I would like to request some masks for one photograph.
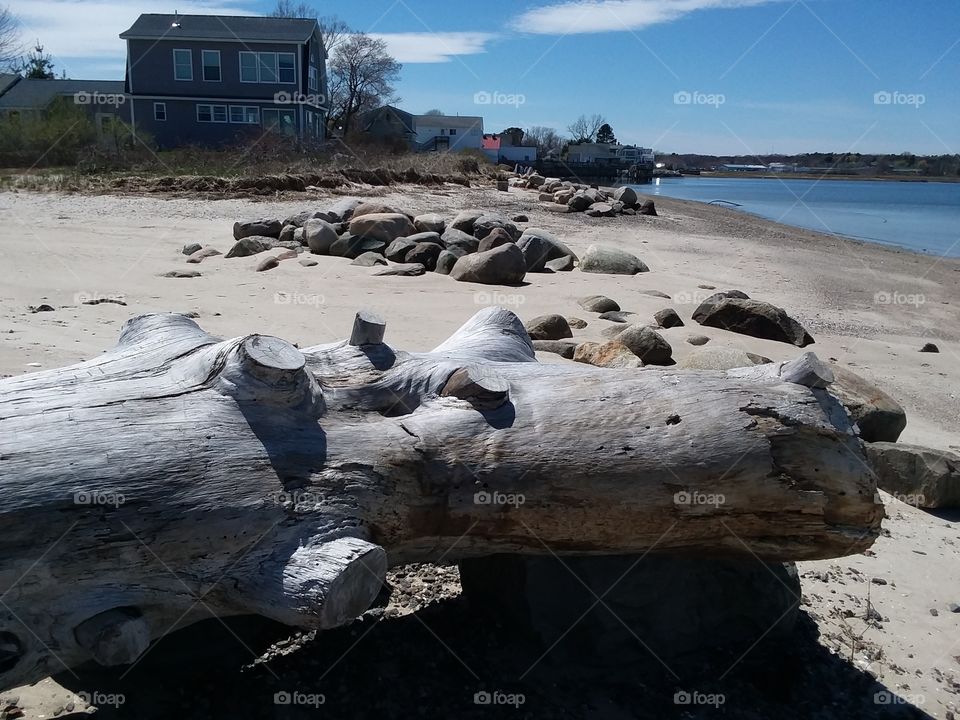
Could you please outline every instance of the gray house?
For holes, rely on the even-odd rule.
[[[326,56],[317,20],[284,18],[163,14],[144,14],[120,37],[127,42],[126,90],[131,100],[131,111],[136,128],[149,134],[161,148],[194,144],[211,146],[258,140],[267,131],[307,138],[323,139],[327,110]]]
[[[23,78],[15,74],[0,74],[0,116],[19,116],[24,118],[40,115],[48,111],[55,101],[60,100],[77,106],[86,112],[95,123],[99,135],[109,135],[110,124],[119,121],[129,125],[130,109],[122,81],[51,79],[39,79]]]

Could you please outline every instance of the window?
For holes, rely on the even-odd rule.
[[[192,51],[188,49],[173,49],[174,71],[175,80],[182,81],[192,81],[193,77],[192,72]]]
[[[246,52],[240,51],[240,78],[241,82],[255,83],[259,82],[257,53],[253,52]]]
[[[318,92],[318,76],[317,67],[311,64],[308,71],[308,88],[312,94]]]
[[[277,82],[277,53],[258,53],[259,82],[264,83],[273,83]]]
[[[279,82],[284,83],[296,83],[295,56],[293,53],[278,53],[279,75]]]
[[[230,123],[258,125],[260,123],[259,110],[258,106],[230,106]]]
[[[227,107],[223,105],[197,104],[197,121],[207,123],[211,122],[218,123],[227,123]]]
[[[449,135],[451,136],[455,136],[457,134],[457,130],[455,129],[450,129],[449,131]]]
[[[292,109],[285,109],[265,108],[262,112],[263,120],[263,124],[266,129],[271,130],[288,135],[296,135],[295,114]]]
[[[167,117],[166,110],[166,104],[163,102],[154,102],[153,105],[154,119],[157,121],[166,121]]]
[[[202,69],[204,81],[215,81],[219,82],[221,79],[221,69],[220,52],[213,50],[202,50]]]

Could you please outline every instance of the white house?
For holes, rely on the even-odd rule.
[[[591,163],[608,163],[627,162],[633,164],[647,163],[652,164],[654,160],[654,154],[652,149],[633,146],[626,146],[618,144],[598,143],[583,143],[568,145],[566,160],[570,162]]]
[[[483,137],[483,118],[478,116],[416,115],[414,119],[417,149],[424,151],[435,150],[450,150],[481,149]]]

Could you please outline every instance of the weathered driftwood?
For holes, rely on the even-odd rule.
[[[840,404],[820,387],[827,381],[813,356],[751,369],[747,375],[650,369],[615,371],[574,364],[538,364],[521,321],[505,309],[484,309],[432,353],[406,354],[369,340],[378,336],[376,317],[360,316],[353,340],[301,350],[277,338],[257,335],[223,341],[210,336],[183,315],[146,315],[128,321],[116,349],[81,365],[0,380],[0,593],[0,688],[28,682],[94,657],[104,664],[130,663],[154,639],[203,617],[253,613],[301,627],[328,628],[348,622],[371,605],[388,566],[417,561],[450,561],[496,553],[623,554],[662,550],[754,555],[768,561],[832,557],[861,551],[874,541],[882,513],[862,449]]]

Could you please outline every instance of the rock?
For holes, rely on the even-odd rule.
[[[567,338],[572,338],[573,334],[571,329],[565,318],[561,315],[557,314],[549,314],[536,317],[525,323],[525,327],[529,336],[533,340],[559,340]]]
[[[271,255],[260,259],[255,268],[257,272],[261,272],[273,269],[279,266],[279,259],[275,256]]]
[[[349,226],[349,233],[352,235],[380,241],[385,245],[400,237],[407,237],[416,233],[416,228],[407,216],[397,213],[383,213],[379,212],[367,214],[357,217],[356,212]]]
[[[581,194],[574,194],[567,203],[567,206],[570,211],[577,212],[582,212],[586,210],[591,206],[592,202],[589,198]]]
[[[575,253],[552,233],[538,228],[526,228],[517,242],[528,263],[528,271],[539,272],[545,267],[546,262],[569,257],[569,264],[571,268],[578,259]]]
[[[386,214],[390,215],[399,214],[403,214],[394,208],[385,204],[373,201],[362,202],[355,206],[350,220],[366,215],[379,214]]]
[[[608,297],[601,295],[593,295],[580,298],[578,301],[580,307],[590,312],[602,313],[612,311],[619,311],[620,307],[618,303]]]
[[[524,214],[518,214],[511,217],[511,220],[516,223],[524,223],[529,222],[529,217]]]
[[[684,326],[684,323],[676,311],[672,308],[664,308],[654,314],[654,319],[661,328],[668,328]]]
[[[925,343],[919,352],[932,353],[940,353],[939,349],[937,345],[933,343]]]
[[[309,257],[300,258],[299,263],[300,264],[305,267],[311,267],[315,266],[319,264],[317,260],[313,258]]]
[[[331,256],[343,257],[354,259],[365,252],[375,252],[382,255],[386,244],[382,241],[366,237],[350,235],[344,235],[339,238],[330,246],[329,253]]]
[[[637,213],[635,209],[630,207],[624,207],[622,211],[622,214],[630,216],[635,216]]]
[[[303,227],[303,231],[304,239],[311,253],[323,255],[330,254],[330,249],[337,240],[338,235],[334,227],[328,222],[322,219],[313,218],[306,221]]]
[[[585,212],[585,214],[591,217],[614,217],[616,214],[612,205],[604,202],[595,202]]]
[[[602,666],[607,673],[658,661],[686,676],[701,673],[704,666],[720,665],[724,668],[751,651],[761,638],[771,650],[792,642],[801,598],[800,578],[793,564],[761,562],[753,558],[690,557],[675,553],[645,555],[594,556],[512,555],[502,554],[460,561],[460,575],[464,598],[471,612],[483,613],[505,627],[505,632],[531,638],[536,644],[533,657],[555,652],[559,663]],[[709,712],[691,706],[675,713],[652,713],[650,717],[707,717]]]
[[[444,275],[448,275],[459,258],[463,256],[455,253],[460,249],[457,248],[443,250],[439,255],[436,262],[435,272]]]
[[[479,241],[478,252],[485,252],[501,245],[514,242],[513,238],[510,235],[505,229],[499,227],[495,228],[481,240]]]
[[[189,256],[202,249],[202,245],[198,243],[190,243],[184,245],[181,251],[183,255]]]
[[[302,246],[306,246],[307,244],[303,227],[299,227],[294,230],[293,235],[293,241],[297,243]]]
[[[526,272],[524,256],[516,244],[506,244],[483,253],[477,253],[466,255],[458,260],[450,272],[450,276],[461,282],[474,282],[488,284],[516,285],[522,281]]]
[[[648,268],[639,258],[627,252],[614,248],[595,245],[590,245],[580,262],[580,270],[583,272],[633,275],[642,272],[647,272]]]
[[[473,235],[477,238],[481,240],[488,235],[496,228],[504,229],[514,239],[519,238],[520,232],[514,223],[504,216],[497,214],[484,214],[475,220],[474,225]]]
[[[829,392],[835,396],[843,403],[851,417],[858,425],[861,439],[869,442],[896,441],[906,426],[907,420],[904,410],[894,399],[865,379],[846,368],[831,362],[829,366],[834,375],[834,381],[829,388]]]
[[[755,364],[746,352],[738,348],[722,346],[701,347],[692,352],[686,357],[679,361],[679,367],[684,369],[707,370],[723,371],[740,367],[748,367]]]
[[[452,222],[448,224],[448,229],[453,229],[458,230],[472,236],[474,232],[475,221],[484,215],[484,211],[478,210],[465,210],[458,213]]]
[[[441,238],[442,243],[449,249],[453,247],[458,247],[468,254],[477,252],[479,247],[479,240],[463,231],[451,227],[446,230]]]
[[[420,214],[414,218],[414,225],[417,230],[421,232],[433,232],[442,235],[446,229],[446,221],[444,217],[436,213]]]
[[[616,323],[601,329],[600,333],[602,337],[609,340],[614,339],[629,326],[625,323]]]
[[[201,275],[200,271],[190,270],[174,270],[162,274],[161,277],[170,278],[191,278],[200,277]]]
[[[396,262],[403,262],[408,252],[416,246],[416,242],[412,241],[408,238],[398,238],[387,246],[384,252],[385,257],[389,260]]]
[[[196,264],[202,262],[205,258],[223,254],[221,252],[211,247],[205,247],[196,251],[188,257],[186,261],[187,263]]]
[[[657,216],[658,214],[655,208],[654,201],[649,199],[642,202],[637,210],[637,214],[641,215],[652,216]]]
[[[700,322],[702,317],[704,317],[711,307],[718,304],[725,299],[731,298],[744,299],[750,299],[747,294],[738,290],[729,290],[720,292],[713,294],[704,300],[694,311],[692,316],[695,321]]]
[[[235,240],[240,240],[247,237],[254,236],[263,236],[267,237],[278,238],[282,229],[282,224],[279,219],[267,218],[261,218],[256,220],[237,222],[234,224],[233,233]]]
[[[297,258],[300,253],[296,250],[290,249],[286,249],[281,252],[275,256],[278,261]]]
[[[673,365],[672,352],[672,347],[661,335],[651,328],[639,324],[635,324],[628,327],[617,335],[616,341],[628,347],[636,356],[640,358],[644,365]]]
[[[631,206],[637,204],[638,198],[636,191],[633,188],[624,186],[616,189],[613,194],[613,198],[625,206]]]
[[[295,236],[296,232],[299,228],[293,225],[284,225],[281,231],[279,238],[280,241],[288,242],[292,242],[295,240]]]
[[[533,188],[538,188],[542,186],[546,182],[546,178],[544,176],[534,173],[527,178],[528,187]]]
[[[51,312],[55,311],[55,308],[48,304],[44,303],[39,305],[29,307],[30,312],[35,314],[41,312]]]
[[[865,443],[868,462],[876,474],[878,486],[903,502],[923,508],[934,509],[960,508],[960,455],[948,451],[928,448],[915,445],[889,442]]]
[[[640,290],[639,293],[650,296],[655,297],[666,299],[673,299],[668,295],[667,294],[657,290]]]
[[[585,328],[589,325],[585,320],[575,317],[567,317],[566,319],[569,326],[573,329],[581,329]]]
[[[405,263],[392,265],[385,269],[372,274],[376,276],[418,276],[423,275],[426,271],[425,267],[418,263]]]
[[[495,185],[497,190],[500,192],[509,192],[510,183],[506,180],[497,180]]]
[[[616,310],[614,311],[608,311],[600,314],[599,319],[606,320],[617,323],[627,323],[632,322],[632,316],[636,316],[636,313],[625,311]]]
[[[345,198],[340,200],[333,205],[327,208],[326,213],[331,216],[334,222],[346,222],[351,219],[356,209],[361,203],[359,199],[351,198]]]
[[[316,218],[327,220],[329,222],[339,222],[339,217],[335,216],[331,213],[322,211],[312,211],[306,210],[287,217],[282,221],[283,227],[292,226],[295,228],[300,228],[304,226],[308,220]]]
[[[532,343],[535,351],[542,352],[547,352],[557,354],[566,359],[572,360],[578,343],[571,340],[533,340]]]
[[[544,269],[556,272],[563,272],[572,271],[574,268],[574,259],[570,256],[566,256],[548,261],[544,264]]]
[[[791,343],[799,347],[804,347],[815,342],[802,326],[782,309],[768,303],[756,300],[727,297],[713,303],[709,298],[694,311],[693,318],[701,324],[755,337]]]
[[[705,345],[710,341],[710,338],[704,335],[689,335],[686,340],[689,344],[696,346],[700,346]]]
[[[445,250],[441,245],[431,242],[418,242],[407,254],[405,258],[405,262],[410,263],[418,263],[424,266],[426,270],[431,271],[435,269],[438,257]]]
[[[637,368],[642,367],[642,361],[628,348],[617,340],[605,343],[585,342],[577,346],[573,359],[578,362],[582,362],[600,367],[613,368]]]
[[[350,264],[363,267],[372,267],[378,265],[387,265],[386,259],[378,253],[370,251],[366,251],[356,257]]]

